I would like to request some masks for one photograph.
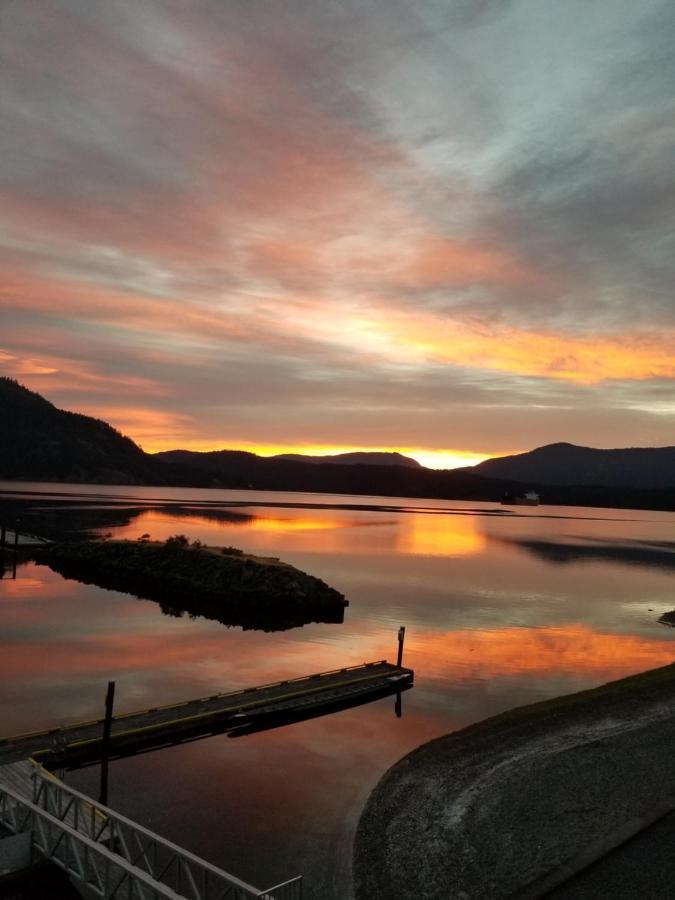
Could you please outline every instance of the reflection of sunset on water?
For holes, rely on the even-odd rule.
[[[558,674],[572,674],[595,682],[605,679],[614,679],[646,669],[667,665],[675,661],[675,640],[644,639],[633,635],[597,632],[583,624],[571,623],[555,627],[509,627],[487,630],[450,631],[446,633],[416,632],[411,635],[406,649],[408,664],[427,677],[444,679],[489,678],[518,674],[552,677]]]
[[[401,553],[424,556],[468,556],[478,554],[484,550],[486,543],[485,536],[477,525],[477,518],[470,516],[459,516],[417,513],[412,513],[401,517],[397,538],[396,550]]]
[[[33,577],[23,577],[19,574],[16,579],[6,576],[2,580],[2,592],[5,597],[18,597],[31,596],[37,593],[46,584],[45,580]]]
[[[351,524],[343,519],[335,518],[296,515],[292,517],[271,517],[266,515],[258,517],[255,521],[246,522],[244,525],[262,533],[285,533],[299,531],[318,531],[348,528]]]
[[[376,513],[362,514],[319,509],[288,509],[275,513],[269,509],[242,507],[226,511],[231,518],[206,515],[195,510],[177,520],[176,514],[158,509],[150,509],[142,513],[127,527],[116,532],[116,536],[134,538],[145,532],[150,533],[152,540],[163,540],[180,530],[207,543],[223,543],[227,530],[229,539],[254,540],[256,546],[268,539],[298,536],[309,549],[335,553],[347,550],[351,552],[370,552],[376,540],[383,549],[406,555],[459,557],[475,555],[484,551],[487,542],[479,521],[475,516],[427,512],[388,513],[387,518],[380,518]],[[359,539],[359,530],[379,531],[378,539],[370,534],[367,543]],[[308,533],[303,541],[302,533]]]
[[[225,527],[242,528],[250,528],[261,533],[283,533],[297,531],[315,531],[351,528],[355,523],[345,520],[344,515],[320,514],[324,511],[300,510],[281,516],[274,516],[267,513],[254,515],[243,509],[227,512],[231,520],[215,515],[211,517],[191,511],[183,520],[186,528],[190,526],[221,529]],[[133,525],[134,532],[139,530],[140,526],[153,526],[152,538],[163,539],[175,533],[176,525],[176,516],[158,509],[149,509],[136,518]],[[115,536],[121,536],[119,532]]]
[[[507,516],[493,504],[238,492],[124,487],[116,490],[130,516],[114,518],[100,530],[133,540],[148,532],[155,541],[182,533],[212,546],[237,546],[255,555],[280,557],[344,592],[349,602],[343,624],[314,624],[274,633],[225,627],[215,620],[166,616],[158,603],[63,578],[44,566],[20,565],[16,582],[0,580],[0,721],[6,734],[100,717],[107,680],[116,680],[116,710],[122,713],[395,656],[397,626],[406,625],[404,663],[415,670],[415,687],[403,695],[403,719],[395,718],[393,698],[234,740],[221,736],[114,763],[112,777],[116,809],[142,821],[148,813],[135,787],[142,781],[162,804],[162,829],[168,838],[183,839],[187,807],[196,797],[208,816],[221,816],[225,830],[196,831],[196,845],[207,858],[229,862],[243,875],[260,864],[249,852],[252,842],[284,857],[277,874],[282,878],[291,857],[298,871],[311,871],[317,851],[314,838],[308,851],[306,835],[325,835],[326,846],[343,846],[369,791],[389,766],[422,742],[522,704],[557,696],[672,662],[675,655],[675,633],[658,624],[658,617],[673,606],[672,575],[660,569],[606,559],[561,565],[524,550],[527,541],[612,543],[672,540],[673,514],[542,508]],[[75,786],[96,793],[96,770],[68,774]]]
[[[6,677],[31,679],[37,671],[42,676],[60,677],[133,670],[138,678],[144,671],[183,669],[188,676],[192,666],[199,666],[202,686],[221,686],[235,683],[243,685],[257,677],[293,677],[321,669],[323,652],[313,644],[289,642],[279,647],[273,661],[256,655],[249,641],[241,642],[235,632],[223,633],[206,626],[201,633],[197,622],[190,635],[198,640],[186,640],[190,633],[168,621],[161,633],[154,635],[122,632],[97,635],[75,644],[62,638],[12,643],[3,650],[2,669]],[[443,633],[415,630],[406,642],[406,663],[416,670],[418,682],[429,679],[454,680],[535,674],[547,677],[571,673],[591,681],[619,678],[623,675],[668,664],[675,660],[675,643],[671,640],[645,640],[631,635],[596,632],[580,623],[562,626],[534,628],[512,627],[490,630],[451,631]],[[392,657],[393,639],[370,650],[374,658]]]
[[[212,516],[195,510],[180,515],[154,508],[143,512],[128,525],[115,531],[115,538],[135,539],[144,533],[149,533],[152,540],[163,540],[179,532],[209,545],[218,546],[234,543],[247,551],[263,554],[290,548],[337,554],[347,551],[352,552],[369,552],[373,543],[373,532],[379,532],[379,539],[384,541],[387,551],[391,550],[399,524],[399,518],[380,519],[373,514],[361,514],[319,509],[286,509],[276,512],[263,508],[241,506]],[[371,532],[366,543],[358,537],[361,529]]]

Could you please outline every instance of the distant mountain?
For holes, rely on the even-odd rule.
[[[57,409],[53,404],[10,379],[0,379],[0,480],[26,480],[113,484],[144,484],[342,494],[498,502],[503,493],[521,494],[531,488],[537,489],[545,504],[675,510],[675,447],[601,451],[560,443],[511,457],[489,460],[472,468],[441,471],[428,469],[397,454],[344,454],[340,459],[289,455],[267,459],[246,451],[226,450],[201,453],[182,449],[148,455],[132,441],[101,420]]]
[[[638,489],[654,489],[675,488],[675,447],[610,449],[597,449],[565,443],[554,443],[520,454],[487,460],[466,470],[485,477],[513,480],[540,485],[573,486],[588,485],[598,487]]]
[[[461,499],[497,499],[503,490],[503,484],[468,472],[442,471],[433,470],[420,466],[394,465],[389,458],[385,464],[335,462],[330,457],[318,463],[303,458],[260,457],[250,452],[226,450],[205,452],[174,450],[154,454],[154,458],[178,466],[185,466],[210,472],[218,484],[261,490],[297,491],[408,497],[441,497]]]
[[[421,464],[416,460],[396,452],[351,452],[333,455],[310,455],[289,453],[276,455],[270,458],[278,460],[287,460],[317,464],[355,465],[400,466],[411,468],[422,468]]]

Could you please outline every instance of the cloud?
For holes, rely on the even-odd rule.
[[[63,405],[86,410],[128,410],[132,391],[143,391],[144,441],[188,438],[196,427],[207,440],[311,443],[415,446],[480,451],[515,449],[524,432],[494,410],[509,409],[512,422],[530,420],[530,437],[603,443],[608,428],[614,443],[633,443],[635,430],[658,442],[674,422],[664,399],[674,377],[673,228],[673,7],[659,0],[639,4],[583,3],[468,2],[293,4],[270,21],[268,4],[92,2],[61,0],[54,8],[30,0],[3,6],[0,49],[4,88],[0,94],[0,306],[4,367]]]

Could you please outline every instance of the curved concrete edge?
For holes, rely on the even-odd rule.
[[[397,837],[393,833],[387,799],[397,787],[429,763],[435,755],[441,761],[473,757],[497,742],[508,751],[508,744],[514,750],[534,737],[554,734],[557,730],[588,725],[603,717],[619,714],[624,717],[637,716],[651,705],[675,700],[675,664],[608,683],[599,687],[510,710],[429,742],[412,751],[387,771],[371,794],[362,812],[355,836],[353,859],[354,893],[357,900],[393,900],[395,895],[388,890],[385,873],[401,851],[408,867],[415,867],[415,848],[397,846]],[[515,889],[498,895],[505,900],[536,900],[589,867],[595,862],[675,809],[675,793],[670,793],[667,799],[651,805],[649,809],[622,823],[596,840],[590,839],[582,851],[571,855],[564,863],[556,862],[546,874],[527,880]],[[457,885],[447,885],[447,895],[469,899],[473,894],[457,891]],[[412,806],[427,803],[429,798],[408,798]],[[396,900],[413,895],[402,889]],[[431,888],[429,894],[418,892],[417,897],[436,896]],[[424,841],[434,840],[438,835],[425,834]],[[422,853],[418,846],[417,862],[422,863]],[[406,810],[394,810],[404,816]]]
[[[675,810],[675,796],[674,794],[652,808],[647,814],[631,819],[606,837],[590,843],[585,851],[572,858],[566,863],[509,895],[507,900],[540,900],[557,888],[581,874],[610,853],[618,849],[646,829],[667,816]]]

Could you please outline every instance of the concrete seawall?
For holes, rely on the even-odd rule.
[[[359,824],[353,852],[356,900],[447,900],[505,900],[512,897],[537,898],[576,869],[627,838],[629,833],[675,804],[675,666],[668,666],[582,693],[514,710],[431,742],[410,753],[386,773],[370,797]]]

